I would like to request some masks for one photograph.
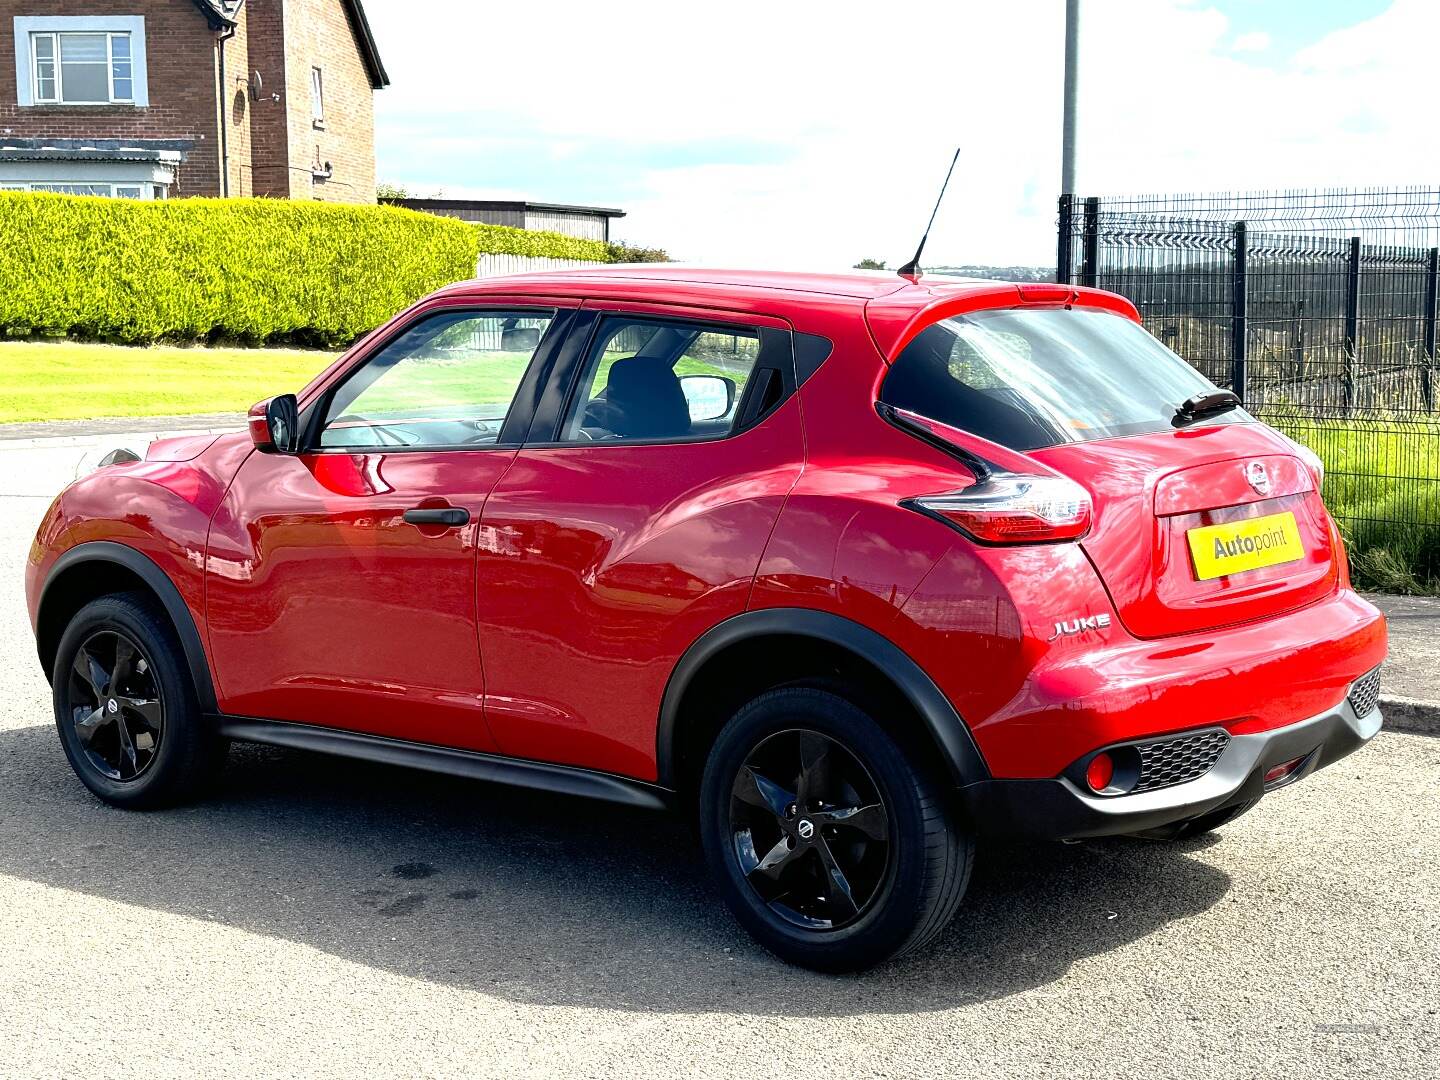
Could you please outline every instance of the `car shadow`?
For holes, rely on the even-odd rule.
[[[124,812],[101,805],[73,777],[49,726],[0,731],[0,874],[305,944],[356,963],[533,1004],[567,1004],[665,1013],[716,1010],[762,1015],[895,1013],[940,1009],[1045,987],[1085,958],[1104,954],[1217,904],[1231,883],[1224,873],[1188,855],[1207,843],[1165,844],[1120,840],[1075,845],[993,844],[981,849],[969,894],[955,921],[929,949],[866,974],[830,978],[790,967],[761,950],[732,921],[712,892],[690,830],[678,820],[628,809],[273,748],[236,747],[213,799],[162,813]]]

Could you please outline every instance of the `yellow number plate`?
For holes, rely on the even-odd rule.
[[[1305,554],[1293,512],[1285,512],[1224,524],[1200,527],[1188,530],[1187,537],[1194,564],[1197,580],[1208,580],[1241,572],[1300,560]]]

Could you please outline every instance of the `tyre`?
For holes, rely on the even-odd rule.
[[[145,596],[125,592],[96,599],[76,613],[60,639],[53,675],[53,697],[57,726],[64,751],[78,777],[98,798],[122,808],[149,808],[178,803],[199,794],[222,765],[227,743],[205,725],[179,640],[166,616]]]
[[[746,704],[722,729],[708,757],[701,784],[699,822],[706,860],[733,915],[764,947],[788,962],[828,972],[861,970],[925,945],[949,922],[965,892],[973,859],[973,838],[955,814],[945,783],[911,761],[893,738],[862,708],[827,688],[789,687],[768,691]]]

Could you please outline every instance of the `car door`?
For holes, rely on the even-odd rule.
[[[495,749],[483,719],[483,681],[475,618],[475,544],[482,508],[497,479],[509,467],[533,416],[533,402],[542,371],[574,315],[575,303],[543,304],[527,301],[496,308],[444,303],[421,309],[308,404],[301,420],[306,449],[297,455],[253,452],[243,463],[211,528],[206,556],[208,633],[222,707],[229,714],[313,724],[474,750]]]
[[[530,438],[486,503],[479,540],[477,609],[487,673],[486,715],[501,751],[514,756],[593,767],[646,780],[655,778],[656,725],[662,689],[680,655],[706,628],[744,610],[756,566],[785,496],[801,471],[803,446],[790,327],[782,320],[636,304],[612,304],[595,311],[587,301],[588,333],[573,333],[539,408]]]

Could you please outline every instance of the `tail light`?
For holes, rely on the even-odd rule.
[[[904,504],[950,525],[979,542],[990,544],[1021,544],[1066,541],[1080,538],[1090,529],[1092,510],[1090,495],[1078,484],[1065,478],[999,472],[962,491],[912,499]]]

